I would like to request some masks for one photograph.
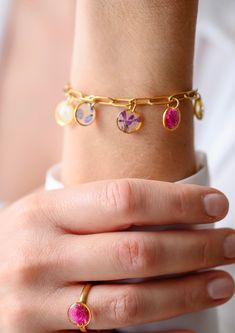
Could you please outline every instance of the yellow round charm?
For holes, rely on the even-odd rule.
[[[204,112],[204,108],[203,103],[201,99],[202,98],[197,98],[194,103],[194,113],[197,119],[200,120],[203,118]]]
[[[61,126],[65,126],[69,124],[73,121],[74,113],[74,108],[72,104],[67,101],[61,101],[57,106],[55,112],[55,118],[57,123]]]

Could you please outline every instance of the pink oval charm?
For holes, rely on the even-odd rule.
[[[86,304],[80,302],[76,302],[69,307],[68,314],[70,321],[79,327],[87,326],[89,323],[91,319],[91,314],[89,309],[86,305]]]
[[[181,118],[181,115],[179,109],[170,107],[168,107],[165,111],[163,115],[163,125],[166,129],[170,130],[174,130],[179,126]]]

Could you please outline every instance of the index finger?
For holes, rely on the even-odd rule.
[[[80,184],[76,186],[47,192],[37,199],[42,210],[61,227],[73,233],[91,233],[104,232],[128,229],[133,226],[156,226],[180,224],[188,225],[193,224],[203,224],[212,223],[220,220],[227,214],[228,208],[228,201],[224,194],[213,188],[196,185],[180,184],[159,181],[130,178],[105,180]]]

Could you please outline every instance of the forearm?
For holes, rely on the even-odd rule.
[[[192,76],[194,45],[194,36],[197,7],[197,1],[179,0],[175,1],[147,0],[105,1],[80,0],[77,4],[77,22],[75,32],[73,60],[71,71],[71,82],[73,87],[87,94],[93,94],[126,98],[148,96],[168,95],[179,91],[191,89],[192,85]],[[102,107],[99,113],[97,122],[88,127],[83,127],[72,129],[68,127],[65,134],[63,180],[66,184],[104,178],[123,177],[138,177],[165,180],[175,180],[192,174],[195,170],[195,165],[193,141],[193,114],[190,102],[183,102],[180,106],[182,113],[182,119],[180,127],[175,132],[168,132],[161,125],[162,107],[140,107],[145,119],[145,125],[136,135],[126,135],[119,131],[115,124],[115,118],[118,111],[115,107]],[[182,165],[182,161],[188,161]]]

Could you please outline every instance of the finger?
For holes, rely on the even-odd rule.
[[[181,184],[176,184],[151,180],[133,179],[118,179],[93,182],[81,184],[76,187],[53,191],[41,194],[36,194],[36,206],[39,205],[44,217],[48,216],[49,221],[53,220],[60,227],[71,232],[78,233],[87,233],[113,231],[126,229],[132,226],[177,224],[180,223],[186,224],[207,223],[211,223],[223,218],[226,214],[228,209],[228,201],[222,193],[214,189],[197,185]],[[41,218],[42,214],[36,210],[37,215]]]
[[[195,331],[183,330],[179,330],[175,331],[175,330],[173,331],[166,331],[162,332],[164,331],[159,332],[159,331],[155,333],[196,333]],[[96,332],[103,333],[115,333],[120,331],[114,330],[89,330],[90,333],[98,333]],[[76,332],[76,333],[79,331],[75,330],[77,331],[70,330],[68,331],[66,330],[62,330],[64,331],[60,331],[60,333],[69,333]],[[145,333],[147,332],[143,332],[141,333]],[[137,332],[139,333],[139,331]]]
[[[157,332],[158,333],[195,333],[195,331],[190,331],[192,330],[188,331],[190,330],[180,330],[176,331],[171,331]]]
[[[231,229],[225,229],[205,230],[186,230],[151,232],[133,232],[135,231],[98,234],[86,235],[81,236],[73,235],[66,235],[59,243],[58,251],[51,251],[57,257],[53,260],[57,262],[60,257],[60,266],[53,267],[53,273],[57,275],[58,280],[71,281],[99,281],[149,277],[189,272],[200,270],[221,265],[226,265],[235,262],[235,253],[231,251],[235,245],[235,231]]]
[[[98,333],[96,332],[103,333],[115,333],[118,331],[114,330],[98,330],[92,331],[94,330],[89,330],[89,333]],[[161,333],[193,333],[195,332],[183,331],[178,331],[174,332],[158,332]],[[70,330],[68,331],[60,331],[60,333],[74,333],[72,332],[77,333],[78,331],[79,330],[74,331]]]
[[[159,332],[159,331],[155,333],[196,333],[195,331],[181,330],[179,331],[166,331],[162,332],[164,331]],[[96,330],[92,331],[94,330],[89,330],[90,333],[98,333],[96,332],[103,333],[115,333],[119,331],[115,330]],[[77,333],[77,329],[76,331],[72,331],[70,330],[68,331],[59,331],[62,333],[70,333],[75,332]]]
[[[88,296],[87,303],[91,311],[92,317],[87,329],[106,329],[117,328],[154,322],[168,319],[188,313],[198,311],[224,303],[234,294],[234,283],[231,277],[227,273],[218,271],[211,271],[197,274],[181,278],[135,284],[98,285],[94,285],[91,289]],[[48,329],[52,331],[73,329],[73,324],[68,320],[67,311],[71,304],[78,300],[81,290],[81,286],[74,285],[62,289],[44,302],[44,313],[40,313],[50,326]]]

